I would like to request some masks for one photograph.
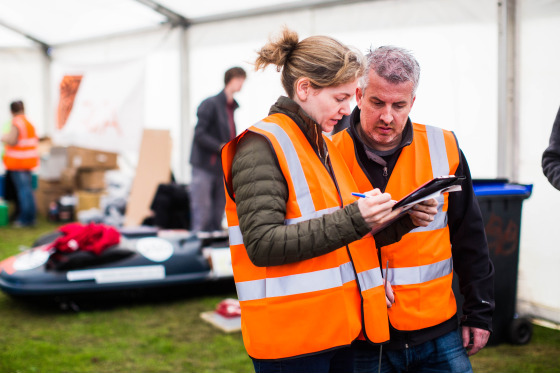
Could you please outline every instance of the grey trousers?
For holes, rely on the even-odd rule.
[[[223,173],[210,172],[204,169],[192,166],[192,178],[190,186],[190,199],[191,215],[192,231],[196,233],[201,231],[210,232],[219,230],[223,230],[222,222],[225,212],[225,204],[226,202],[223,181]]]

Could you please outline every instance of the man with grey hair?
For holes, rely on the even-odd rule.
[[[398,47],[384,46],[367,53],[367,68],[356,92],[357,107],[352,114],[347,128],[333,136],[333,140],[343,155],[361,192],[377,188],[398,200],[432,178],[445,175],[463,176],[462,191],[442,194],[438,199],[438,214],[429,226],[411,231],[398,242],[379,249],[383,273],[388,282],[387,298],[391,340],[380,349],[358,341],[354,345],[356,371],[361,372],[427,372],[431,371],[466,372],[473,371],[468,356],[476,353],[486,345],[491,331],[494,306],[493,283],[494,269],[490,259],[481,213],[473,190],[469,167],[453,133],[439,128],[414,123],[408,118],[414,102],[420,74],[419,64],[410,52]],[[460,329],[457,314],[456,302],[452,289],[453,270],[458,274],[461,292],[465,298]]]

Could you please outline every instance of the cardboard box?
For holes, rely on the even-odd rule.
[[[98,191],[96,192],[81,190],[76,191],[77,201],[76,211],[79,212],[84,210],[88,210],[94,208],[100,209],[100,204],[102,196],[105,194],[105,191]]]
[[[38,148],[38,152],[40,156],[42,156],[50,153],[51,148],[53,147],[52,142],[52,140],[48,137],[44,137],[39,139]]]
[[[72,193],[72,190],[64,186],[60,180],[48,180],[40,178],[38,180],[38,187],[35,192],[35,196],[36,200],[37,210],[42,216],[48,216],[49,206],[52,202],[56,202],[61,197]]]
[[[47,180],[39,177],[38,182],[38,186],[37,190],[40,191],[57,191],[66,193],[71,192],[71,189],[69,189],[65,187],[64,186],[60,180]]]
[[[39,169],[39,177],[45,180],[59,180],[61,176],[62,171],[66,168],[68,163],[67,152],[67,148],[63,147],[51,147],[48,153],[41,155]]]
[[[62,171],[60,181],[62,187],[69,190],[74,190],[78,188],[78,181],[77,177],[78,173],[78,170],[73,168],[67,168]]]
[[[70,168],[83,169],[117,169],[117,153],[107,152],[72,146],[68,148],[68,162],[67,166]]]
[[[105,188],[105,170],[101,169],[80,169],[77,174],[78,183],[78,188],[84,190],[101,190]]]
[[[55,203],[63,196],[68,194],[68,192],[64,190],[44,190],[38,189],[35,194],[37,210],[40,215],[47,217],[51,203]]]

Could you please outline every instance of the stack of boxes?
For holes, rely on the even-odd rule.
[[[61,197],[72,194],[72,189],[64,185],[61,181],[61,176],[62,172],[67,166],[67,148],[63,147],[53,146],[46,152],[41,155],[41,160],[39,170],[39,176],[38,187],[36,191],[36,196],[37,210],[40,215],[48,216],[50,211],[55,207]]]
[[[117,169],[117,154],[78,147],[72,146],[68,147],[52,147],[47,158],[41,161],[39,184],[37,192],[37,206],[39,213],[48,217],[53,208],[60,210],[62,197],[72,195],[73,199],[66,198],[65,201],[72,205],[72,209],[77,212],[94,208],[100,208],[100,200],[105,191],[105,170]],[[74,219],[74,217],[69,218],[60,217],[62,221]],[[53,203],[58,204],[56,208]]]
[[[77,198],[77,202],[76,211],[88,210],[94,208],[100,208],[100,204],[101,198],[105,192],[105,170],[117,169],[117,154],[114,153],[87,149],[72,146],[68,148],[68,168],[63,172],[63,176],[68,176],[70,184],[74,185],[74,192]]]

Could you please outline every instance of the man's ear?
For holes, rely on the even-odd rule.
[[[411,105],[411,109],[415,101],[416,97],[415,95],[412,99]]]
[[[362,104],[363,94],[362,89],[358,86],[356,89],[356,100],[358,108],[361,110]]]
[[[303,77],[298,80],[295,85],[295,93],[297,97],[301,102],[305,102],[310,93],[311,85],[309,78],[305,77]]]

